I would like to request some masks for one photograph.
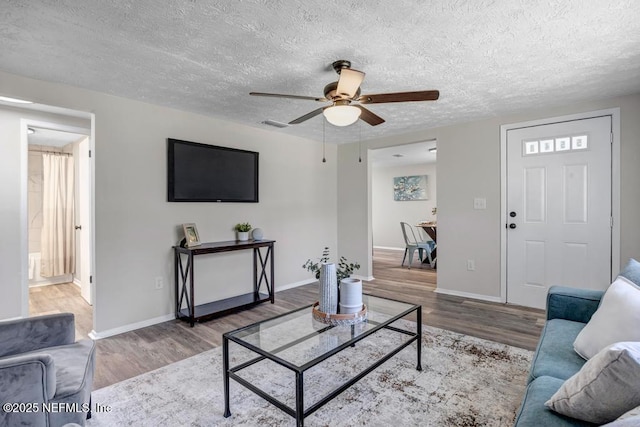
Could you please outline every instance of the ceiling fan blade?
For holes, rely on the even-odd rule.
[[[358,101],[363,104],[382,103],[402,102],[419,101],[433,101],[439,98],[439,90],[428,90],[426,91],[402,92],[392,93],[363,95],[359,97]]]
[[[385,122],[385,120],[380,117],[364,107],[360,105],[355,106],[358,107],[361,111],[360,119],[372,126],[375,126],[381,124]]]
[[[365,73],[360,71],[347,68],[343,68],[340,72],[340,76],[337,87],[336,91],[338,95],[343,95],[349,98],[353,98],[356,94],[364,78]]]
[[[254,96],[273,97],[296,99],[311,100],[315,101],[324,102],[328,101],[326,98],[322,97],[301,96],[297,95],[279,94],[270,93],[254,92],[250,92],[250,95]]]
[[[325,107],[321,107],[306,114],[300,117],[289,122],[290,125],[297,124],[301,123],[318,115],[322,113]]]

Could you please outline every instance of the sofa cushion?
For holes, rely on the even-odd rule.
[[[631,258],[623,269],[619,274],[619,275],[624,277],[639,286],[640,286],[640,262],[636,261],[635,259]]]
[[[579,322],[587,323],[595,312],[599,305],[604,292],[603,290],[582,289],[555,285],[550,287],[547,296],[547,304],[546,308],[547,320],[558,318]]]
[[[552,397],[546,402],[547,406],[557,412],[575,418],[600,424],[613,421],[640,404],[640,342],[620,342],[605,348],[590,359],[577,374],[568,379]]]
[[[561,379],[545,376],[541,376],[530,383],[527,387],[523,401],[518,414],[516,418],[515,427],[566,426],[594,426],[595,424],[573,419],[554,412],[548,408],[544,404],[562,385],[564,381]]]
[[[640,302],[640,288],[623,276],[619,276],[605,292],[600,306],[582,331],[577,336],[574,343],[574,350],[587,360],[606,347],[616,342],[629,341],[640,341]]]
[[[584,327],[585,323],[577,322],[561,319],[553,319],[546,322],[530,369],[528,383],[539,377],[548,376],[563,380],[567,379],[576,373],[581,369],[585,362],[573,349],[573,343],[576,337]]]

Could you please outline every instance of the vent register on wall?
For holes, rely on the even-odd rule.
[[[168,202],[241,202],[258,203],[258,175],[259,153],[250,151],[185,141],[168,138]]]

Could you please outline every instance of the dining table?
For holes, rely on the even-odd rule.
[[[436,221],[424,221],[417,224],[416,226],[422,228],[427,234],[435,243],[434,247],[430,255],[431,255],[430,259],[433,260],[432,264],[433,268],[436,268],[437,254],[437,225]],[[426,256],[422,263],[429,263],[428,258]]]

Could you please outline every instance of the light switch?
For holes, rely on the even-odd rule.
[[[486,198],[474,198],[474,209],[486,209]]]

